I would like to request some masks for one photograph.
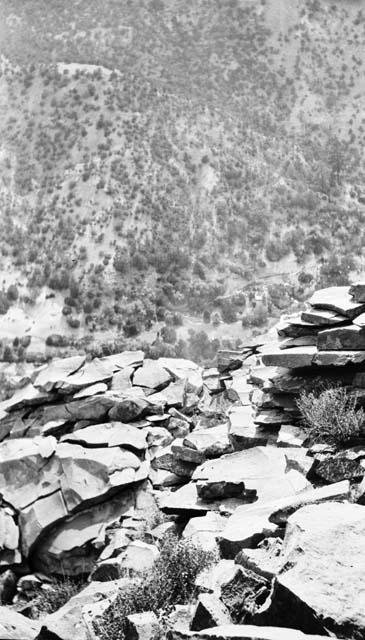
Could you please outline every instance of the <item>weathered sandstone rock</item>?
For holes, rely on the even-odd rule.
[[[316,291],[308,302],[312,307],[330,310],[345,316],[351,320],[365,311],[365,304],[355,302],[349,292],[349,287],[342,286],[338,287],[332,287]]]
[[[333,328],[318,332],[317,345],[319,351],[356,350],[365,350],[365,328],[362,328],[355,325]]]
[[[109,422],[100,424],[92,425],[82,429],[77,430],[70,434],[63,436],[61,441],[78,444],[87,447],[119,447],[138,452],[143,451],[146,447],[146,438],[144,432],[132,425],[119,422]]]
[[[316,335],[318,331],[318,327],[309,322],[304,322],[298,314],[294,316],[290,316],[285,318],[277,325],[276,329],[279,336],[285,338],[295,338],[293,339],[304,337],[302,336]]]
[[[202,370],[200,366],[190,360],[173,358],[159,358],[158,363],[172,375],[175,381],[180,380],[187,380],[187,392],[190,392],[200,394],[203,388],[203,383]]]
[[[0,606],[0,638],[3,640],[35,640],[38,636],[38,632],[40,626],[38,622],[27,618],[9,607],[4,606]]]
[[[235,563],[238,564],[256,574],[265,578],[266,580],[271,581],[274,577],[281,567],[281,560],[280,556],[282,549],[282,541],[279,537],[266,538],[254,549],[244,549],[239,552],[235,559]]]
[[[300,475],[286,473],[287,462],[283,450],[272,447],[256,447],[224,456],[216,460],[207,461],[197,468],[193,475],[193,480],[198,483],[198,495],[209,494],[212,500],[214,496],[222,497],[222,488],[227,487],[228,495],[225,497],[230,497],[233,486],[237,486],[239,490],[252,495],[252,501],[256,497],[261,500],[268,500],[289,495],[308,486],[307,481]]]
[[[289,368],[302,368],[311,366],[314,358],[317,353],[317,348],[313,346],[307,347],[298,347],[286,350],[280,350],[279,348],[273,349],[268,353],[262,354],[262,361],[265,365]]]
[[[124,351],[124,352],[103,357],[101,362],[108,366],[111,365],[115,373],[121,370],[124,370],[131,367],[135,368],[142,365],[144,360],[144,355],[143,351],[138,350],[136,351]]]
[[[56,383],[56,387],[60,393],[72,393],[84,388],[95,384],[108,382],[112,378],[113,372],[113,368],[112,364],[94,357],[93,360],[86,363],[74,373],[69,375],[62,381]]]
[[[157,390],[167,386],[171,380],[171,376],[159,361],[149,360],[145,359],[143,366],[137,369],[133,377],[133,384],[142,387],[146,387]]]
[[[67,377],[76,372],[81,368],[85,361],[85,356],[72,356],[72,357],[61,359],[56,359],[46,366],[41,369],[35,379],[34,384],[35,387],[44,389],[45,391],[49,392],[59,384],[65,381]]]
[[[52,460],[56,447],[56,439],[50,436],[46,438],[8,440],[0,443],[0,468],[1,490],[4,500],[16,509],[20,511],[39,498],[51,493],[59,487],[60,466],[57,461]]]
[[[310,323],[315,325],[324,326],[331,326],[349,322],[349,319],[344,315],[339,314],[334,311],[327,310],[321,309],[309,308],[301,313],[301,318],[303,322]]]
[[[185,405],[186,391],[187,381],[184,379],[175,382],[171,383],[165,388],[161,391],[153,394],[149,397],[150,402],[170,408],[171,407],[181,408]]]
[[[75,399],[79,399],[98,395],[105,394],[105,393],[108,389],[108,388],[107,384],[103,383],[97,383],[82,389],[73,395],[74,400]]]
[[[104,502],[68,518],[50,530],[45,538],[39,540],[32,553],[32,563],[35,570],[62,575],[77,575],[90,573],[100,552],[93,544],[99,537],[105,535],[106,526],[117,521],[134,507],[136,499],[136,491],[130,487]]]
[[[363,606],[365,599],[365,586],[363,578],[365,566],[364,544],[365,536],[365,507],[353,504],[332,502],[319,505],[313,505],[302,508],[289,518],[282,554],[282,566],[275,583],[271,606],[263,615],[263,625],[270,619],[280,624],[299,629],[307,633],[316,633],[325,634],[329,632],[345,637],[361,638],[365,627],[365,610]]]
[[[239,551],[244,548],[253,548],[264,538],[281,533],[277,530],[286,524],[288,517],[303,506],[309,504],[315,504],[331,500],[345,500],[349,498],[350,490],[349,483],[345,482],[318,489],[310,489],[291,494],[279,499],[268,501],[261,500],[251,505],[245,505],[237,509],[229,519],[219,539],[220,546],[223,557],[234,558]]]
[[[319,366],[327,367],[334,366],[343,367],[349,364],[360,364],[365,361],[365,351],[347,350],[337,351],[339,350],[334,350],[330,351],[319,351],[314,355],[313,360],[313,364]]]

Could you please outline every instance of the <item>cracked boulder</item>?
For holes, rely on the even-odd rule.
[[[85,575],[90,573],[94,567],[97,559],[100,554],[100,545],[105,546],[105,533],[108,526],[120,521],[134,507],[137,497],[136,491],[132,488],[128,488],[108,500],[67,518],[49,529],[46,536],[40,536],[31,553],[32,567],[47,574],[51,573],[62,575]]]
[[[40,625],[38,621],[32,620],[29,619],[9,607],[4,606],[0,606],[0,636],[1,640],[35,640],[39,637],[38,634]]]
[[[364,581],[365,561],[365,506],[346,503],[329,502],[319,505],[305,506],[289,518],[281,558],[281,567],[275,582],[270,607],[258,618],[261,624],[276,624],[295,628],[307,633],[315,633],[362,640],[365,626],[365,585]]]

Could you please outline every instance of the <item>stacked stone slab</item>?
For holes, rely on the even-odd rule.
[[[291,425],[296,425],[299,417],[296,401],[301,390],[312,390],[326,384],[340,384],[354,390],[361,405],[365,395],[365,297],[363,284],[357,284],[350,287],[332,287],[315,292],[301,313],[284,317],[277,327],[277,340],[258,348],[263,366],[252,368],[248,380],[258,387],[259,391],[254,392],[251,398],[256,411],[254,422],[259,425],[269,427],[288,426],[283,430],[289,433]]]

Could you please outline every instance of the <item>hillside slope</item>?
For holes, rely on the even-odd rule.
[[[105,2],[23,2],[2,0],[0,36],[2,60],[0,84],[1,144],[0,216],[3,283],[0,306],[4,314],[14,304],[39,324],[38,305],[54,294],[55,332],[79,336],[111,330],[125,337],[136,335],[170,313],[208,314],[219,310],[226,322],[242,317],[246,324],[259,324],[282,307],[302,297],[315,282],[344,284],[353,270],[361,270],[364,207],[361,190],[364,173],[364,120],[361,109],[365,89],[361,48],[365,25],[360,2],[195,1],[139,0],[133,3]],[[263,286],[259,279],[280,272],[273,285]],[[247,287],[244,295],[221,299]],[[255,312],[257,297],[261,299],[260,313]]]

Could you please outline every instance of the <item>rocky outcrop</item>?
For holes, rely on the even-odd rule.
[[[89,638],[93,625],[132,577],[153,569],[164,537],[173,533],[214,552],[217,564],[196,579],[197,602],[174,616],[185,623],[172,622],[167,633],[169,638],[248,638],[304,640],[304,633],[361,639],[365,628],[362,609],[356,603],[364,596],[360,580],[363,570],[365,447],[361,437],[344,448],[309,440],[296,403],[301,392],[330,384],[345,385],[360,407],[365,404],[365,352],[361,317],[365,310],[361,289],[338,288],[316,294],[303,312],[280,321],[275,342],[257,344],[236,352],[220,352],[216,368],[205,369],[185,359],[144,360],[143,352],[128,352],[90,361],[78,356],[52,362],[33,373],[22,388],[0,406],[0,570],[8,602],[13,598],[19,576],[33,573],[35,582],[61,575],[89,577],[90,585],[64,607],[42,621],[41,631],[31,628],[29,637],[70,639],[77,627],[80,638]],[[148,612],[129,616],[130,633],[139,639],[158,630],[154,616]],[[23,604],[29,597],[22,581],[14,601]]]
[[[325,634],[331,632],[343,637],[362,638],[365,625],[365,614],[363,604],[365,597],[365,588],[363,577],[365,566],[364,554],[365,534],[364,507],[354,504],[327,503],[303,507],[289,518],[281,559],[281,566],[277,574],[269,608],[262,615],[265,624],[269,620],[281,625],[300,629],[307,633]]]

